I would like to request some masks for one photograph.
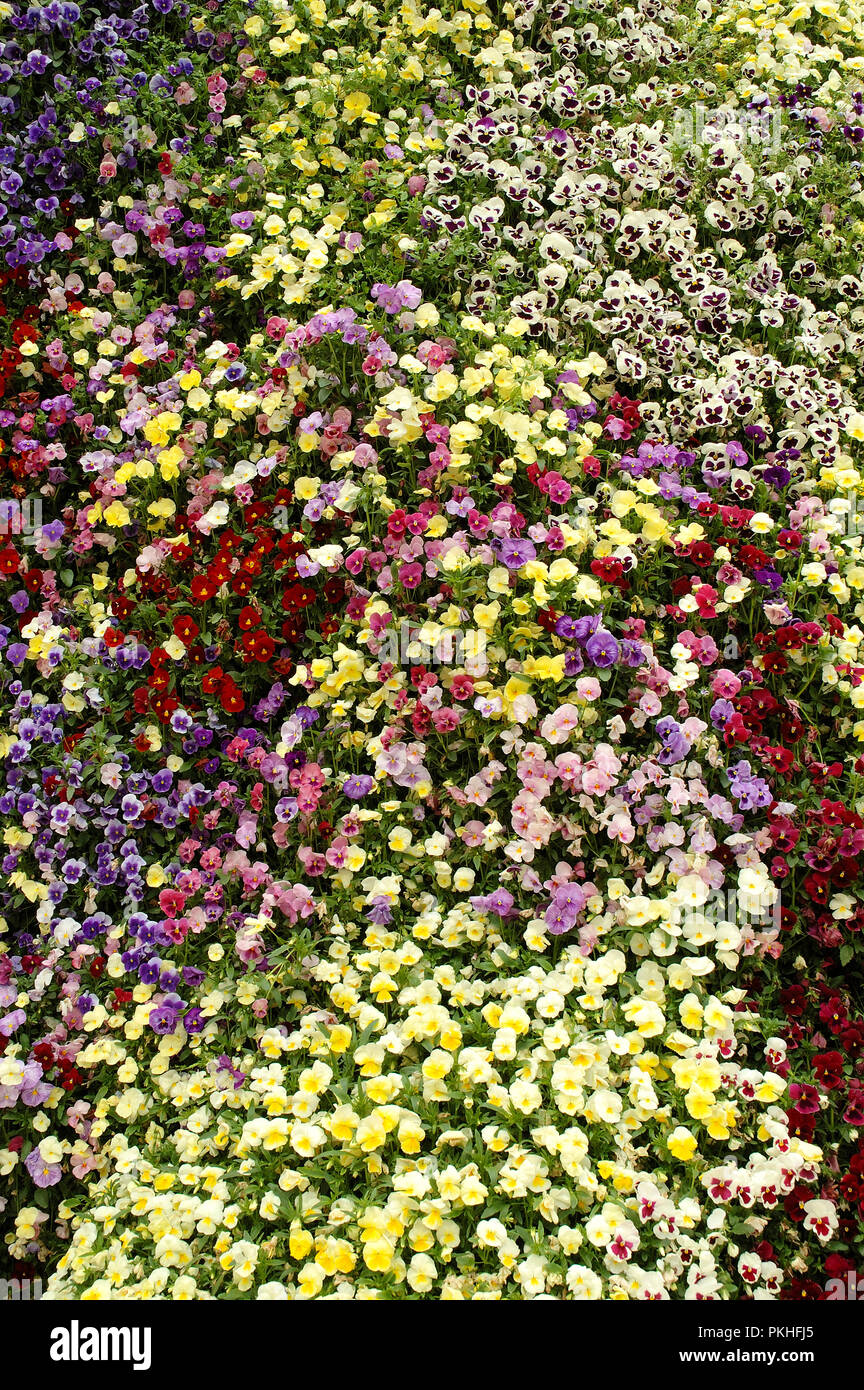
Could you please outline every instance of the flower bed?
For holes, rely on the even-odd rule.
[[[859,1263],[864,1186],[859,859],[864,843],[861,525],[864,66],[861,5],[777,6],[503,4],[181,3],[118,4],[107,19],[76,5],[0,5],[17,36],[1,55],[19,86],[1,110],[6,201],[0,325],[4,478],[0,954],[0,1156],[10,1272],[46,1276],[48,1299],[814,1299]],[[73,63],[93,69],[80,88],[50,76]]]

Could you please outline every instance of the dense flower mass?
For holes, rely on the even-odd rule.
[[[46,1279],[48,1299],[814,1299],[862,1261],[864,1026],[861,1017],[864,828],[864,389],[864,4],[571,0],[401,0],[146,0],[0,5],[0,425],[0,699],[0,1171],[7,1271]]]

